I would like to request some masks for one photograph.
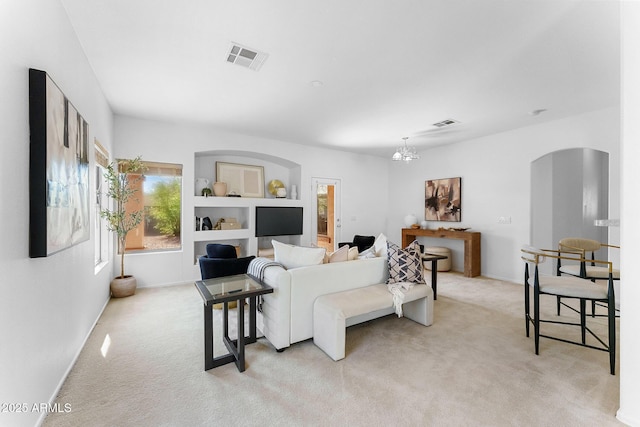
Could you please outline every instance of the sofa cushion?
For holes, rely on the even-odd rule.
[[[288,269],[321,264],[322,265],[326,251],[324,248],[316,248],[296,246],[287,244],[274,240],[271,241],[274,249],[274,261],[281,264]]]
[[[376,258],[377,257],[376,254],[375,249],[373,246],[358,254],[358,259]]]
[[[337,250],[331,253],[332,254],[327,254],[326,258],[328,259],[325,261],[331,263],[336,262],[343,262],[348,261],[349,251],[349,246],[342,246]]]
[[[378,236],[374,242],[373,249],[374,247],[375,254],[376,256],[381,257],[386,257],[387,255],[387,240],[386,236],[382,233],[378,235]]]
[[[349,261],[358,259],[359,252],[357,247],[350,247],[348,251],[348,259]]]
[[[387,254],[388,258],[389,276],[387,283],[398,283],[402,282],[417,283],[424,283],[422,271],[421,253],[418,241],[414,241],[403,250],[394,243],[388,242]]]

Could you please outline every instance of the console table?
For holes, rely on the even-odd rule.
[[[418,237],[440,238],[464,240],[464,277],[470,277],[480,276],[481,272],[481,232],[475,232],[446,230],[424,229],[418,229],[402,228],[402,245],[404,248]]]

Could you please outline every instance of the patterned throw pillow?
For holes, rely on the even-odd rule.
[[[404,282],[415,283],[425,283],[422,272],[421,252],[418,242],[414,241],[403,250],[394,243],[388,242],[387,254],[388,258],[389,276],[387,284]]]

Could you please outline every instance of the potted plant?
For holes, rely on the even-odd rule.
[[[143,210],[126,211],[126,203],[134,197],[138,190],[132,185],[142,179],[145,167],[139,156],[131,160],[118,160],[108,165],[104,177],[108,186],[107,196],[113,200],[113,208],[101,210],[100,215],[107,220],[107,229],[116,233],[120,255],[120,274],[111,281],[110,288],[113,297],[125,297],[135,294],[137,283],[135,277],[124,273],[124,260],[126,239],[128,232],[136,228],[141,222],[143,218]],[[130,174],[140,174],[132,177]]]

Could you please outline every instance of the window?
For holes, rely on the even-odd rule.
[[[108,232],[105,221],[100,214],[101,210],[105,208],[108,202],[106,194],[103,191],[106,185],[104,178],[104,171],[109,162],[109,154],[105,148],[100,144],[98,140],[94,140],[95,174],[95,201],[94,205],[95,215],[94,237],[95,235],[94,258],[95,266],[98,266],[108,260],[108,246],[109,248]]]
[[[135,229],[128,233],[125,245],[125,252],[176,250],[181,248],[181,199],[182,165],[144,161],[145,169],[143,180],[132,179],[138,187],[139,193],[128,203],[126,208],[132,210],[143,209],[143,222]]]

